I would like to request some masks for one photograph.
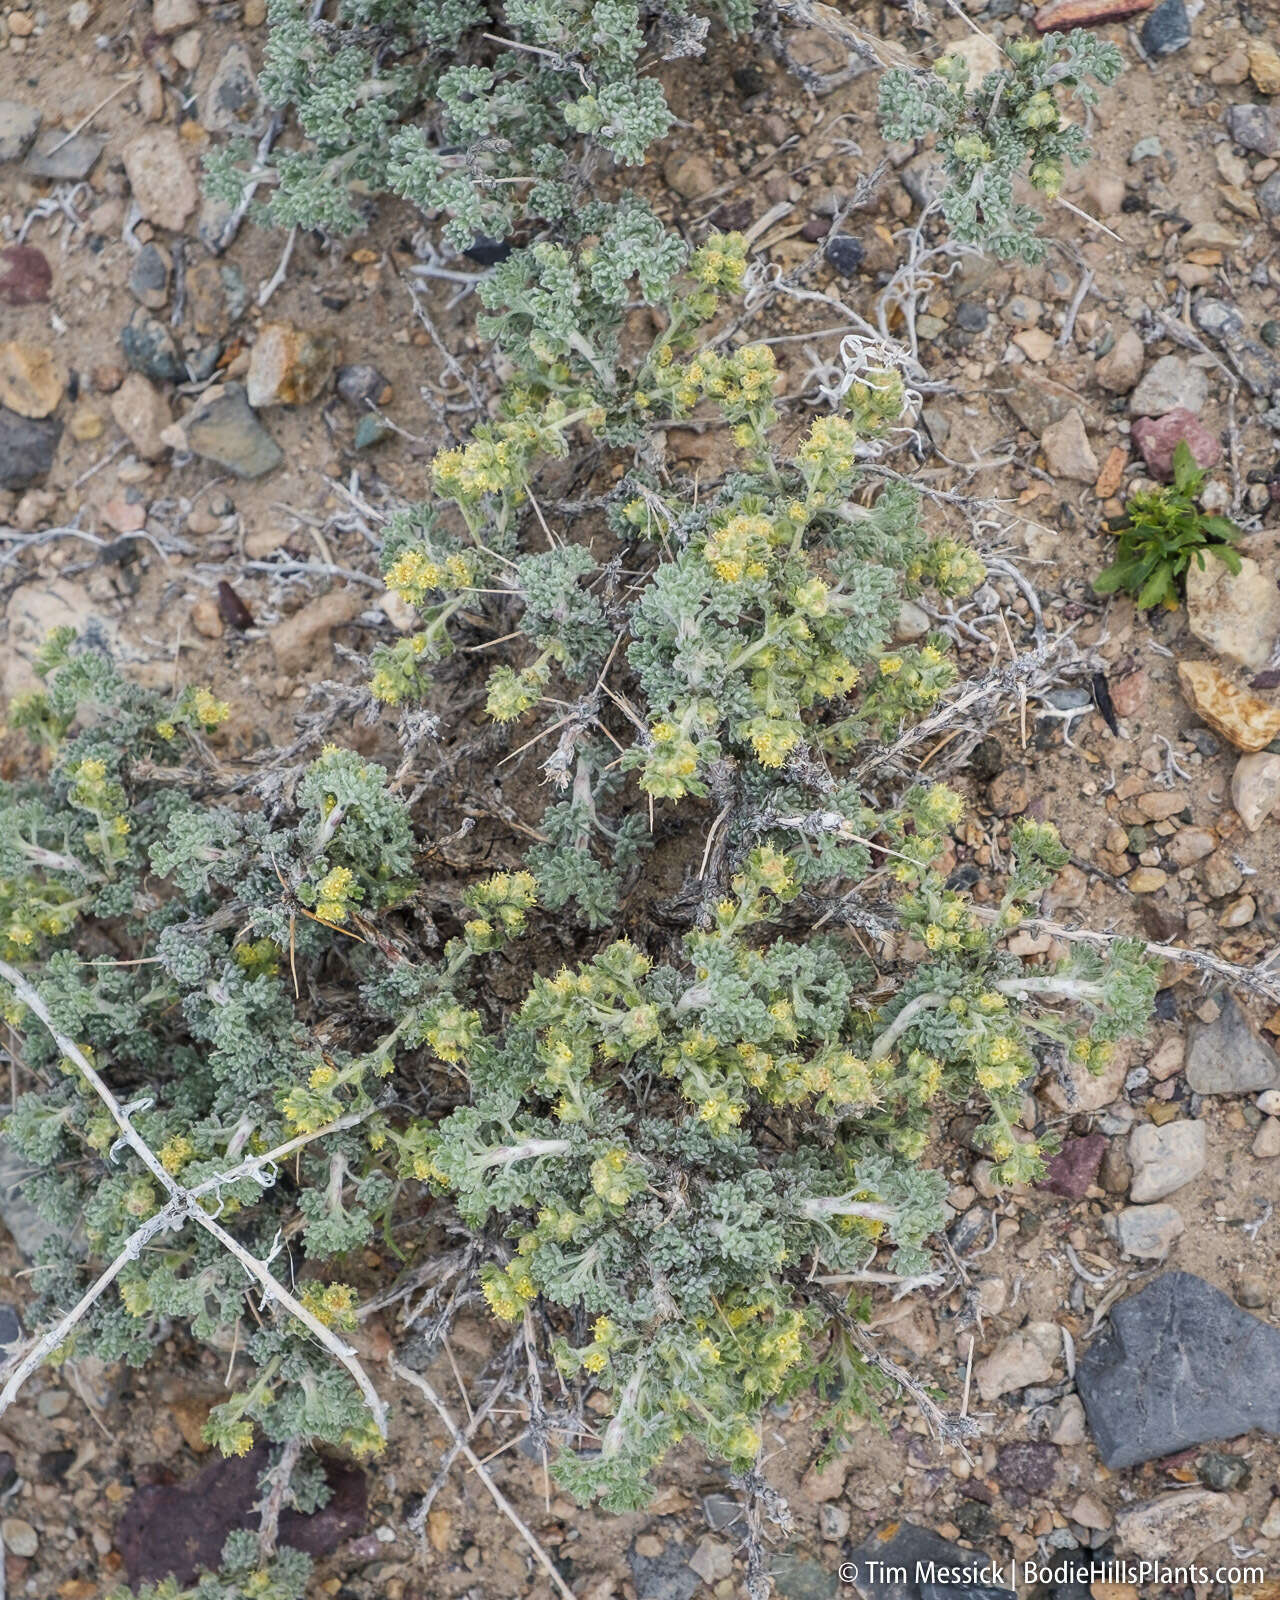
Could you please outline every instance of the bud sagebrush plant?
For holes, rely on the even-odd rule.
[[[582,237],[581,207],[596,198],[604,166],[638,167],[676,122],[654,69],[659,62],[703,54],[712,20],[736,36],[754,28],[762,10],[757,0],[505,0],[335,0],[318,14],[302,0],[268,0],[268,35],[260,87],[267,105],[293,114],[302,141],[261,155],[245,141],[230,141],[205,157],[212,194],[235,205],[251,178],[264,184],[258,217],[272,224],[351,234],[367,223],[376,194],[395,193],[444,223],[445,237],[455,249],[526,237],[532,228],[553,245]],[[901,142],[936,135],[948,178],[941,207],[956,240],[1032,261],[1043,256],[1036,211],[1013,197],[1019,174],[1050,199],[1062,188],[1065,165],[1088,156],[1082,130],[1064,120],[1065,93],[1087,107],[1121,69],[1117,47],[1077,28],[1068,34],[1007,41],[1001,69],[971,87],[968,64],[957,55],[940,56],[932,73],[895,67],[883,76],[878,113],[884,137]],[[546,264],[530,258],[521,270],[533,280],[545,275]]]
[[[968,593],[983,575],[971,549],[925,530],[916,491],[893,476],[875,493],[861,471],[912,402],[891,364],[851,370],[836,411],[784,432],[771,347],[711,341],[705,321],[736,284],[742,242],[717,237],[654,268],[644,294],[697,304],[635,355],[516,330],[520,370],[498,415],[433,464],[434,502],[402,513],[386,532],[385,575],[423,624],[374,663],[377,698],[449,705],[430,668],[474,628],[504,648],[484,687],[488,717],[521,741],[556,736],[544,766],[553,794],[529,853],[461,886],[432,866],[427,827],[380,763],[332,746],[283,782],[228,782],[202,748],[229,712],[200,688],[167,697],[132,687],[102,655],[56,634],[40,662],[45,688],[16,707],[14,722],[46,746],[48,769],[0,789],[0,904],[5,920],[5,1020],[22,1036],[25,1082],[6,1131],[37,1171],[30,1194],[59,1229],[35,1265],[36,1318],[52,1321],[114,1260],[121,1264],[61,1349],[144,1362],[168,1325],[238,1354],[234,1392],[211,1413],[206,1436],[227,1454],[298,1437],[367,1454],[382,1438],[367,1396],[313,1336],[359,1320],[354,1256],[378,1234],[427,1249],[418,1209],[427,1195],[474,1241],[485,1300],[500,1321],[539,1305],[555,1334],[552,1355],[572,1393],[600,1389],[610,1413],[596,1453],[564,1452],[554,1470],[573,1492],[621,1508],[643,1504],[654,1465],[684,1438],[739,1471],[757,1463],[764,1408],[810,1385],[826,1398],[833,1435],[870,1404],[871,1373],[848,1331],[866,1284],[910,1285],[929,1270],[946,1184],[925,1162],[937,1113],[968,1104],[1002,1182],[1035,1179],[1048,1146],[1022,1127],[1023,1095],[1049,1053],[1101,1068],[1116,1038],[1143,1025],[1155,990],[1153,965],[1125,941],[1046,965],[1013,954],[1009,943],[1066,857],[1051,826],[1016,824],[1008,873],[985,906],[949,886],[939,866],[964,802],[942,784],[875,790],[850,777],[851,758],[928,713],[955,678],[945,636],[897,646],[893,626],[906,596]],[[639,394],[656,419],[698,418],[729,430],[737,459],[719,479],[696,486],[633,464],[596,510],[543,508],[539,472],[581,435],[635,420]],[[698,850],[711,795],[723,844],[678,944],[623,903],[655,814]],[[134,1254],[128,1242],[165,1212],[165,1175],[196,1195],[232,1241],[266,1264],[289,1250],[300,1309],[246,1308],[253,1283],[239,1258],[198,1227]],[[806,915],[872,880],[914,954],[881,972],[842,933],[805,937]],[[568,904],[578,913],[578,956],[547,963],[537,933]],[[122,1138],[87,1069],[109,1080],[142,1146]],[[484,973],[504,961],[518,994],[501,1004]]]
[[[505,239],[526,219],[566,225],[588,191],[589,170],[601,157],[635,167],[675,120],[652,66],[657,62],[700,53],[712,19],[737,33],[752,26],[756,0],[591,0],[571,5],[544,0],[341,0],[318,16],[305,0],[269,0],[267,42],[260,87],[268,105],[293,112],[306,144],[273,153],[266,171],[272,187],[261,214],[273,224],[351,233],[366,220],[367,195],[391,191],[428,213],[445,212],[449,240],[463,250],[478,237]],[[212,154],[206,165],[214,191],[231,199],[241,192],[256,159],[250,146],[234,143]]]
[[[983,246],[999,256],[1034,262],[1043,259],[1047,247],[1035,232],[1042,219],[1034,208],[1015,199],[1014,181],[1025,174],[1034,190],[1054,201],[1062,190],[1067,162],[1078,166],[1089,154],[1083,130],[1066,118],[1070,99],[1087,108],[1098,100],[1096,85],[1110,86],[1124,63],[1117,47],[1081,27],[1067,34],[1049,33],[1038,40],[1019,36],[1003,42],[1001,66],[971,87],[969,62],[959,54],[939,56],[930,74],[898,67],[884,75],[880,87],[880,118],[886,138],[903,141],[933,136],[948,179],[939,204],[956,242]]]

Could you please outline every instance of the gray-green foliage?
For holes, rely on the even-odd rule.
[[[274,152],[264,216],[274,223],[349,232],[363,223],[371,196],[389,191],[446,220],[446,236],[462,250],[479,237],[506,239],[530,222],[563,243],[603,230],[605,211],[582,217],[602,160],[636,167],[675,121],[653,68],[658,60],[701,53],[711,18],[740,33],[755,24],[758,0],[412,0],[338,0],[335,15],[312,18],[302,0],[271,0],[262,89],[271,106],[293,110],[303,141]],[[1016,199],[1014,185],[1022,175],[1050,199],[1061,189],[1065,164],[1087,157],[1084,131],[1065,119],[1070,99],[1087,108],[1121,70],[1119,50],[1083,29],[1007,41],[999,69],[972,85],[967,60],[944,54],[930,73],[900,68],[884,73],[879,115],[885,136],[902,142],[935,136],[948,174],[942,209],[957,240],[1033,261],[1043,255],[1034,209]],[[590,341],[588,328],[564,326],[574,291],[571,265],[549,244],[505,272],[488,303]],[[591,276],[606,274],[616,253],[623,281],[636,273],[640,208],[632,206]],[[207,158],[213,188],[228,198],[239,194],[251,156],[246,146],[229,146]],[[607,283],[592,283],[591,293],[611,300]]]
[[[886,138],[903,141],[935,136],[948,179],[940,204],[955,240],[981,246],[998,255],[1038,261],[1047,248],[1035,231],[1042,219],[1034,208],[1016,200],[1014,182],[1025,174],[1035,190],[1052,200],[1061,192],[1067,162],[1078,165],[1089,156],[1084,131],[1065,117],[1070,99],[1086,109],[1098,100],[1095,84],[1110,85],[1124,64],[1117,47],[1082,28],[1066,34],[1048,33],[1041,40],[1017,36],[1006,43],[1000,67],[971,87],[969,63],[959,55],[941,55],[930,74],[899,68],[885,74],[880,87],[880,117]]]
[[[673,115],[650,65],[657,58],[698,52],[710,17],[738,30],[751,25],[755,0],[506,0],[339,0],[335,14],[312,20],[304,0],[270,0],[268,41],[261,83],[268,104],[293,110],[306,144],[273,155],[275,183],[265,209],[271,222],[349,232],[361,223],[363,195],[387,191],[401,195],[425,211],[447,213],[449,238],[463,249],[478,235],[506,237],[522,218],[566,223],[583,195],[584,161],[592,150],[623,165],[636,165],[672,125]],[[224,194],[238,191],[248,151],[234,148],[217,152],[210,162],[215,186]]]

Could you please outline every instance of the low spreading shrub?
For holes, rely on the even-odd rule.
[[[622,1508],[644,1503],[651,1467],[684,1437],[741,1472],[757,1460],[762,1410],[804,1386],[826,1395],[831,1429],[869,1404],[869,1369],[853,1337],[866,1284],[909,1284],[930,1270],[929,1238],[943,1222],[943,1178],[923,1164],[935,1110],[971,1103],[1002,1182],[1034,1179],[1046,1147],[1022,1123],[1023,1094],[1047,1051],[1099,1066],[1116,1038],[1145,1020],[1155,978],[1135,945],[1030,965],[1007,946],[1065,856],[1051,826],[1017,824],[1008,879],[990,906],[950,887],[936,865],[964,806],[941,784],[877,792],[850,776],[850,760],[927,712],[954,676],[943,638],[893,644],[901,600],[925,586],[960,594],[982,576],[973,551],[926,535],[909,485],[861,486],[859,460],[900,418],[903,382],[888,366],[849,376],[841,408],[783,443],[768,346],[721,351],[686,327],[642,358],[624,412],[679,416],[709,408],[732,429],[741,464],[705,489],[628,473],[603,506],[553,533],[537,497],[539,464],[565,453],[570,427],[611,426],[594,360],[533,343],[501,415],[434,463],[435,503],[397,518],[385,542],[386,578],[425,624],[374,664],[373,690],[385,702],[432,698],[431,668],[462,629],[519,616],[486,692],[491,718],[559,737],[546,767],[555,794],[528,857],[460,891],[442,950],[422,879],[426,841],[400,792],[380,765],[337,747],[253,796],[220,792],[202,752],[227,710],[198,688],[173,699],[131,686],[102,655],[55,634],[40,661],[45,688],[15,708],[14,722],[48,746],[48,773],[0,791],[0,882],[8,1024],[21,1035],[29,1083],[9,1121],[9,1136],[40,1171],[30,1192],[59,1230],[36,1265],[37,1318],[63,1311],[111,1261],[119,1270],[58,1349],[141,1363],[173,1320],[237,1355],[238,1390],[211,1413],[207,1436],[225,1451],[246,1451],[258,1435],[376,1451],[381,1419],[314,1332],[352,1328],[360,1299],[343,1265],[429,1191],[477,1243],[484,1294],[500,1320],[539,1310],[565,1381],[605,1391],[612,1411],[596,1449],[563,1452],[554,1470],[573,1492]],[[719,805],[719,859],[675,949],[656,927],[618,938],[619,896],[658,804],[691,822]],[[871,890],[917,953],[908,968],[881,972],[842,932],[805,936],[805,921]],[[296,1301],[249,1313],[253,1276],[223,1235],[261,1263],[286,1246],[304,1261]],[[664,293],[699,298],[734,286],[741,244],[714,237]],[[533,930],[568,904],[580,918],[582,959],[541,972]],[[481,976],[494,960],[519,967],[523,999],[502,1008]],[[99,1068],[124,1106],[132,1142],[92,1081]]]

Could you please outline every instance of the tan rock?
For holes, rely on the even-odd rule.
[[[140,456],[149,461],[159,460],[165,455],[167,447],[160,435],[171,425],[172,419],[168,404],[160,390],[141,373],[131,371],[111,399],[111,411],[115,421]]]
[[[1265,666],[1280,635],[1280,593],[1273,575],[1247,556],[1240,558],[1240,572],[1233,575],[1224,562],[1209,554],[1202,569],[1193,560],[1186,577],[1187,612],[1191,632],[1217,654],[1256,673]]]
[[[316,666],[324,642],[331,630],[353,619],[370,603],[365,593],[353,587],[343,587],[329,590],[271,629],[270,641],[277,665],[282,673],[296,674]]]
[[[1280,734],[1280,708],[1270,704],[1255,694],[1237,687],[1218,667],[1206,662],[1179,662],[1177,671],[1180,685],[1190,706],[1210,728],[1219,733],[1238,749],[1250,753],[1260,751]]]
[[[1165,852],[1169,860],[1178,868],[1190,866],[1210,855],[1217,846],[1217,837],[1212,830],[1202,827],[1183,827],[1167,842]]]
[[[1266,752],[1240,756],[1233,773],[1231,783],[1232,803],[1249,833],[1257,832],[1273,812],[1280,798],[1280,755]]]
[[[1086,1492],[1080,1495],[1069,1510],[1068,1515],[1071,1520],[1091,1530],[1104,1531],[1111,1526],[1112,1520],[1110,1513],[1095,1497]]]
[[[1263,38],[1251,40],[1247,46],[1249,74],[1255,86],[1261,93],[1271,96],[1280,94],[1280,54],[1272,43]]]
[[[1118,1536],[1130,1552],[1141,1559],[1175,1563],[1190,1561],[1207,1547],[1228,1538],[1241,1527],[1244,1519],[1244,1504],[1238,1497],[1202,1489],[1172,1491],[1120,1513],[1116,1521]]]
[[[1154,822],[1167,820],[1188,808],[1190,801],[1186,790],[1152,790],[1139,794],[1136,803],[1142,812],[1145,821]]]
[[[246,383],[248,403],[255,408],[280,404],[294,406],[309,403],[320,394],[332,375],[338,352],[337,340],[331,335],[310,333],[286,323],[263,324],[253,347]]]
[[[11,341],[0,345],[0,403],[23,417],[34,419],[47,417],[55,410],[62,397],[66,382],[65,371],[50,350],[24,341]]]
[[[212,639],[220,638],[224,631],[223,621],[216,602],[207,596],[195,601],[191,612],[192,624],[196,631],[204,637]]]
[[[1273,1117],[1265,1117],[1259,1127],[1252,1146],[1252,1154],[1259,1159],[1273,1159],[1280,1155],[1280,1119]]]
[[[997,42],[986,34],[974,33],[947,45],[946,54],[950,57],[964,60],[969,68],[968,89],[976,89],[986,76],[1003,68],[1004,56]]]
[[[1125,327],[1120,332],[1110,350],[1096,364],[1095,375],[1100,386],[1113,394],[1126,394],[1134,388],[1141,375],[1145,357],[1143,341],[1132,327]]]
[[[691,199],[707,193],[715,186],[715,174],[706,158],[687,149],[678,149],[673,151],[664,164],[663,177],[668,187],[681,197]]]
[[[135,135],[124,148],[122,155],[133,196],[147,221],[174,232],[180,232],[199,200],[197,185],[178,135],[168,127],[151,127]]]
[[[1048,360],[1054,349],[1054,340],[1052,335],[1046,331],[1037,327],[1031,327],[1014,334],[1012,342],[1025,353],[1030,361],[1039,364]]]
[[[105,428],[101,415],[90,406],[80,406],[71,416],[68,427],[72,437],[78,442],[89,442],[101,436]]]
[[[1132,872],[1127,880],[1130,890],[1136,894],[1152,894],[1163,888],[1169,879],[1167,873],[1161,869],[1152,867],[1139,867]]]
[[[1053,1323],[1031,1323],[1026,1329],[1013,1334],[1001,1342],[989,1356],[974,1365],[974,1378],[984,1401],[990,1403],[1005,1394],[1029,1385],[1051,1382],[1055,1365],[1061,1354],[1061,1334]]]
[[[1089,440],[1079,411],[1074,409],[1045,430],[1040,440],[1049,471],[1056,477],[1092,484],[1099,478],[1099,465]]]

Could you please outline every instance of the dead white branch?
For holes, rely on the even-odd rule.
[[[81,1048],[58,1028],[38,991],[14,968],[0,959],[0,979],[7,983],[21,1002],[43,1023],[65,1058],[73,1063],[101,1100],[120,1129],[122,1137],[169,1196],[168,1204],[131,1236],[123,1251],[80,1301],[24,1358],[0,1394],[0,1416],[12,1401],[26,1377],[62,1341],[129,1261],[135,1259],[145,1243],[158,1232],[193,1221],[211,1235],[235,1258],[260,1287],[266,1297],[301,1323],[351,1375],[384,1437],[386,1433],[386,1408],[353,1350],[281,1285],[264,1263],[252,1255],[204,1210],[200,1197],[230,1180],[232,1173],[205,1181],[196,1191],[184,1187],[170,1174],[134,1127],[128,1115]],[[255,1176],[274,1159],[307,1141],[303,1138],[231,1171],[238,1177]]]

